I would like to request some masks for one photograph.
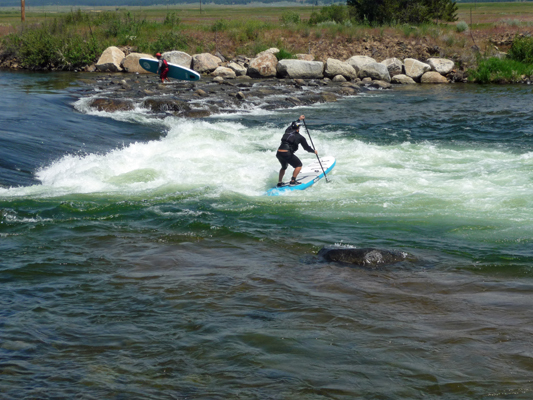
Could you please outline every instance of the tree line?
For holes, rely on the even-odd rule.
[[[449,21],[449,22],[457,20],[457,14],[458,6],[454,0],[347,0],[348,8],[351,16],[360,22],[376,25],[397,24],[419,24],[427,22]]]

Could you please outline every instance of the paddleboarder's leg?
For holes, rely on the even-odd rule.
[[[276,152],[276,157],[280,163],[281,164],[281,168],[279,172],[278,186],[281,186],[283,177],[288,166],[287,158],[288,153],[280,152]]]
[[[295,180],[296,180],[296,178],[300,172],[302,168],[302,166],[298,167],[294,169],[292,178]]]
[[[168,80],[167,76],[169,69],[170,68],[167,68],[163,70],[162,69],[160,77],[162,82],[165,82],[163,81]]]

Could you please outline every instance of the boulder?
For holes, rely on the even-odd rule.
[[[429,71],[425,73],[424,73],[421,78],[421,83],[439,84],[448,83],[448,80],[443,76],[439,73],[435,71]]]
[[[358,77],[363,79],[367,77],[371,78],[373,80],[381,80],[386,82],[390,82],[391,78],[387,66],[383,64],[374,62],[375,63],[369,63],[363,66],[358,73]]]
[[[406,58],[404,61],[405,75],[410,77],[416,81],[418,81],[422,75],[426,72],[431,70],[431,66],[427,64],[411,58]]]
[[[346,263],[374,268],[385,265],[392,264],[408,260],[413,262],[414,258],[408,254],[403,252],[392,251],[373,248],[324,248],[319,251],[318,255],[328,261]]]
[[[121,66],[126,72],[135,73],[150,73],[139,65],[139,58],[145,58],[154,59],[156,58],[149,54],[139,53],[131,53],[122,60]]]
[[[236,76],[241,76],[246,75],[247,69],[247,68],[239,64],[234,62],[230,62],[227,66],[229,68],[233,70]]]
[[[265,54],[271,54],[275,55],[279,53],[281,51],[277,48],[271,48],[257,54],[256,57],[258,57]]]
[[[336,94],[329,92],[325,92],[320,95],[322,102],[336,102],[338,97]]]
[[[343,75],[335,75],[337,76],[333,77],[332,81],[335,82],[344,82],[348,81],[346,79]]]
[[[332,58],[328,58],[325,66],[324,75],[328,77],[333,78],[338,75],[340,75],[351,80],[357,77],[357,74],[354,68],[349,64]]]
[[[254,78],[267,78],[276,76],[276,68],[278,61],[275,55],[271,53],[267,52],[263,52],[257,57],[251,60],[247,72],[248,75]]]
[[[200,53],[202,54],[197,54],[192,57],[193,61],[192,66],[194,70],[200,73],[209,73],[215,70],[218,66],[221,61],[219,58],[208,53]]]
[[[365,56],[354,56],[345,61],[347,63],[353,67],[357,74],[359,74],[359,72],[364,65],[371,63],[376,63],[376,60],[371,57]]]
[[[97,98],[92,100],[89,107],[95,108],[99,111],[112,112],[134,110],[134,105],[131,100],[117,99]]]
[[[435,71],[441,74],[442,75],[446,75],[451,72],[454,67],[454,62],[451,60],[446,59],[442,58],[430,58],[429,60],[428,58],[428,63],[433,71]]]
[[[97,70],[104,72],[118,72],[122,71],[121,65],[122,61],[125,57],[125,53],[117,47],[111,46],[106,49],[102,54],[96,64]]]
[[[391,83],[381,80],[375,80],[367,86],[378,89],[389,89],[392,87]]]
[[[324,62],[319,61],[309,61],[289,59],[284,59],[279,62],[277,66],[277,71],[278,75],[282,78],[303,79],[319,79],[323,77]]]
[[[384,60],[380,63],[386,65],[389,72],[389,75],[392,77],[403,73],[403,62],[397,58],[389,58]]]
[[[391,83],[396,84],[416,84],[416,82],[411,78],[403,74],[399,74],[401,75],[396,75],[391,78]]]
[[[236,78],[236,74],[234,70],[230,68],[220,66],[211,73],[212,76],[217,77],[221,77],[227,79],[232,79]]]
[[[178,112],[189,111],[192,109],[187,102],[179,100],[173,99],[147,99],[143,101],[143,107],[147,108],[154,112]]]
[[[191,69],[189,68],[191,68],[193,57],[188,54],[184,52],[173,50],[175,51],[163,52],[162,56],[167,62],[171,63]]]

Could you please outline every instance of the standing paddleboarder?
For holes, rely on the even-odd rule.
[[[161,82],[164,83],[165,81],[169,82],[169,80],[167,76],[169,69],[168,62],[164,59],[160,53],[157,53],[156,56],[159,62],[157,73],[160,75]]]
[[[294,168],[293,175],[290,182],[290,185],[294,185],[300,183],[296,181],[296,179],[302,167],[302,163],[298,157],[294,154],[298,149],[299,143],[307,151],[311,153],[317,154],[316,150],[309,146],[306,140],[299,132],[300,127],[303,123],[305,116],[301,115],[298,120],[294,121],[286,130],[281,140],[281,144],[278,149],[276,156],[281,165],[281,168],[279,172],[279,178],[277,186],[279,187],[283,186],[282,179],[289,164]]]

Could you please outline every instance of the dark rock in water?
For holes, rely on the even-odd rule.
[[[192,118],[202,118],[207,117],[212,114],[210,110],[198,109],[194,109],[196,110],[190,110],[182,112],[175,114],[181,117]]]
[[[413,261],[415,257],[403,252],[392,251],[373,248],[324,248],[319,251],[318,255],[328,261],[354,264],[359,266],[376,267],[410,260]]]
[[[166,111],[183,112],[189,111],[192,109],[187,102],[182,101],[174,99],[148,99],[143,101],[143,106],[148,108],[154,112],[168,112]]]
[[[133,101],[129,100],[118,99],[104,98],[97,98],[90,103],[90,107],[96,108],[99,111],[113,112],[120,111],[128,111],[134,109]]]

